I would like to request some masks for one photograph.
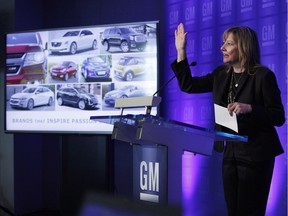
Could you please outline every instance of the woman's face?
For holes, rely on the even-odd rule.
[[[232,33],[230,33],[226,39],[227,40],[223,41],[223,45],[221,46],[221,50],[223,54],[223,61],[224,63],[228,63],[233,65],[237,65],[238,62],[239,64],[239,52],[237,44]]]

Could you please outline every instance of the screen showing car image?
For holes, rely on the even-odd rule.
[[[120,115],[122,110],[114,108],[115,100],[119,98],[128,98],[146,96],[152,96],[157,89],[158,77],[158,40],[157,35],[158,21],[139,23],[112,24],[106,25],[43,30],[7,33],[6,36],[6,132],[14,132],[83,133],[112,133],[113,125],[90,120],[90,116],[107,116]],[[124,111],[124,114],[145,114],[145,108],[132,108]],[[152,109],[152,115],[157,115],[157,109]]]

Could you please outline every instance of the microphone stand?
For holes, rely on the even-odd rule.
[[[161,86],[152,96],[153,97],[163,89],[177,76],[175,75],[171,77],[168,81],[164,83],[165,84]],[[146,114],[150,114],[151,112],[152,107],[151,106],[147,106],[146,109]],[[187,67],[189,67],[197,65],[197,62],[195,61],[191,62]]]
[[[170,83],[176,76],[177,75],[175,75],[171,77],[168,81],[164,83],[165,84],[161,86],[153,95],[154,96],[158,93]],[[197,62],[195,61],[191,62],[187,67],[196,66],[197,64]]]

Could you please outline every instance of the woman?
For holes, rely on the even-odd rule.
[[[266,208],[274,166],[275,156],[283,153],[283,149],[279,140],[278,135],[274,127],[283,125],[285,121],[285,115],[280,93],[274,73],[266,67],[260,64],[260,52],[258,40],[256,33],[251,28],[243,26],[227,29],[223,34],[223,45],[220,47],[223,54],[223,65],[216,68],[210,73],[201,77],[193,77],[191,74],[186,54],[187,33],[182,23],[180,23],[175,32],[175,44],[177,52],[177,59],[171,65],[176,76],[181,90],[188,93],[213,92],[214,103],[226,107],[228,111],[232,116],[234,112],[237,116],[238,128],[239,134],[248,136],[248,143],[234,142],[227,142],[225,148],[224,152],[222,172],[225,198],[229,216],[238,216],[265,215]],[[216,129],[232,133],[229,129],[217,125]]]

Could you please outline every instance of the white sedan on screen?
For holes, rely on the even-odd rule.
[[[21,108],[30,110],[34,108],[35,106],[46,105],[50,106],[53,104],[54,98],[54,92],[47,87],[41,86],[37,86],[35,87],[28,87],[23,90],[20,92],[12,95],[9,102],[11,107],[14,108]]]
[[[67,32],[61,37],[53,39],[49,44],[49,48],[50,54],[59,53],[67,53],[74,54],[81,50],[88,49],[96,50],[97,46],[97,42],[96,35],[92,32],[89,30],[73,30]]]

